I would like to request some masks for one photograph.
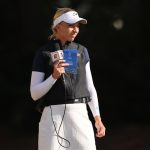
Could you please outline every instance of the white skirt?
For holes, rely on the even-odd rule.
[[[66,104],[65,116],[64,117],[61,127],[60,126],[62,119],[65,107],[65,105],[54,105],[46,107],[44,109],[39,125],[38,149],[39,150],[96,150],[95,139],[93,128],[91,121],[89,119],[86,104],[80,103],[78,104]],[[57,135],[56,131],[58,132],[59,128],[60,127],[59,135]],[[52,110],[52,115],[51,112],[51,108]],[[56,129],[55,131],[55,126],[57,128]],[[62,144],[60,146],[59,142],[60,143]]]

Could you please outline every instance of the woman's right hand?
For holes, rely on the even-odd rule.
[[[69,66],[69,64],[64,62],[66,61],[62,59],[63,60],[59,60],[54,63],[52,76],[54,79],[58,79],[64,72],[65,74],[65,67],[68,66]]]

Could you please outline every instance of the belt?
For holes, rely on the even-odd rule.
[[[90,99],[89,97],[83,97],[83,98],[69,99],[67,99],[66,104],[79,103],[87,103],[91,100]]]

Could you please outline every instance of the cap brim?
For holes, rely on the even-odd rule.
[[[83,18],[78,18],[76,19],[64,20],[64,22],[71,24],[77,23],[78,22],[82,24],[87,24],[87,20]]]
[[[82,24],[87,24],[87,20],[82,18],[79,18],[82,20],[78,21]]]

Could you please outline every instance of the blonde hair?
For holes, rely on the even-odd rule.
[[[57,8],[57,9],[53,18],[53,23],[55,19],[59,17],[65,13],[66,13],[70,11],[76,11],[74,9],[70,8]],[[48,37],[49,40],[53,38],[54,36],[55,38],[56,30],[53,26],[52,24],[51,29],[53,33],[51,33],[53,34]]]

